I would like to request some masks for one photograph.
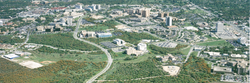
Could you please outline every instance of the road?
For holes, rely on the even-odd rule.
[[[112,64],[113,60],[110,54],[107,49],[105,49],[102,47],[94,43],[87,41],[83,39],[78,38],[77,35],[80,24],[80,20],[83,18],[81,16],[78,20],[78,22],[75,30],[73,36],[75,39],[79,40],[84,42],[95,46],[99,48],[104,52],[106,53],[104,54],[106,54],[108,58],[108,62],[105,68],[100,72],[88,80],[87,83],[93,83],[91,82],[95,81],[95,79],[96,79],[103,74],[109,69]]]
[[[186,62],[190,56],[193,51],[193,45],[190,49],[190,50],[184,62],[185,64]]]
[[[149,79],[154,78],[166,76],[172,76],[170,75],[165,75],[161,76],[154,76],[141,78],[130,79],[122,80],[124,81],[137,80]],[[98,82],[96,83],[100,82],[109,81],[119,81],[117,80],[94,80]]]

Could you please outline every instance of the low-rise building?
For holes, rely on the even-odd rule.
[[[7,55],[2,56],[9,59],[19,58],[18,57],[20,56],[13,54],[9,54]]]
[[[216,73],[223,73],[221,72],[226,73],[230,73],[231,75],[232,71],[232,68],[228,67],[224,67],[214,66],[213,68],[213,72]]]
[[[119,46],[122,46],[126,44],[126,42],[124,40],[120,39],[116,39],[112,41]]]
[[[206,53],[211,57],[220,57],[221,56],[220,52],[203,52]]]
[[[200,51],[204,48],[200,47],[194,47],[194,49],[192,50],[196,51]]]
[[[39,32],[44,32],[45,31],[44,26],[37,26],[36,30]]]
[[[91,31],[82,30],[80,36],[80,38],[87,37],[95,37],[95,32]]]
[[[108,37],[112,37],[112,34],[110,33],[97,33],[97,37],[102,38]]]

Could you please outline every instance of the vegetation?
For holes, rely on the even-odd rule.
[[[211,11],[216,13],[220,15],[218,16],[221,17],[225,19],[226,20],[234,20],[249,19],[246,17],[249,17],[248,8],[249,10],[249,4],[248,0],[243,1],[237,0],[218,0],[220,1],[216,0],[191,0],[189,1],[200,6],[201,7],[205,7],[210,9],[207,10],[211,10]],[[240,12],[242,13],[237,13]],[[219,14],[222,13],[221,15]]]
[[[112,80],[122,80],[129,79],[140,78],[154,76],[168,75],[169,74],[160,69],[162,68],[155,67],[157,66],[155,65],[159,63],[154,59],[150,59],[150,58],[147,60],[142,62],[136,63],[118,63],[114,65],[117,65],[113,67],[115,67],[115,71],[111,72],[113,73],[107,72],[109,73],[111,73],[105,77],[107,78],[105,79]]]
[[[0,61],[0,66],[2,67],[0,70],[0,82],[7,83],[19,82],[26,83],[43,83],[54,82],[52,83],[59,82],[71,82],[76,83],[83,82],[87,79],[88,79],[97,73],[102,69],[104,68],[107,63],[108,62],[97,62],[99,63],[93,62],[79,62],[66,60],[62,60],[50,65],[41,67],[42,68],[34,69],[29,69],[20,65],[16,63],[11,62],[2,58],[0,58],[1,62]]]
[[[49,24],[49,23],[54,21],[54,18],[57,16],[53,15],[42,15],[39,17],[43,17],[47,19],[44,21],[43,21],[39,18],[35,20],[38,22],[37,24],[38,26],[41,25],[45,25]]]
[[[0,43],[8,43],[13,45],[15,43],[20,43],[24,42],[25,39],[21,39],[17,37],[11,38],[14,36],[12,35],[9,35],[5,36],[0,36]]]
[[[88,26],[78,29],[81,30],[94,31],[102,31],[110,28],[107,26],[100,25],[96,25],[94,26]]]
[[[232,45],[224,40],[219,40],[217,41],[213,41],[209,42],[199,43],[196,45],[205,46],[232,46]]]
[[[0,4],[0,12],[1,10],[0,14],[0,18],[7,19],[11,18],[8,16],[15,17],[16,15],[16,14],[22,11],[25,11],[25,9],[16,9],[12,10],[14,9],[11,10],[11,8],[24,8],[32,3],[27,0],[23,1],[25,0],[5,0],[7,1],[2,1]]]
[[[40,44],[50,45],[52,46],[61,48],[66,49],[77,49],[85,51],[87,51],[100,50],[100,49],[92,45],[82,42],[78,40],[75,40],[72,35],[72,33],[57,33],[59,34],[54,34],[38,35],[31,35],[29,41],[27,42],[31,43],[35,43]]]
[[[175,48],[166,48],[160,47],[153,45],[149,45],[149,47],[152,51],[151,52],[155,54],[169,54],[167,53],[176,54],[185,54],[183,52],[179,51],[180,49],[188,46],[189,45],[182,45],[178,44]],[[173,53],[171,52],[176,51],[178,52]]]
[[[115,32],[119,32],[123,34],[119,36],[115,36],[107,38],[89,38],[85,39],[95,43],[99,44],[100,42],[107,41],[112,41],[117,38],[123,39],[126,43],[127,42],[134,44],[137,44],[141,41],[139,40],[146,39],[159,40],[159,39],[149,34],[145,33],[141,33],[129,32],[117,31]]]

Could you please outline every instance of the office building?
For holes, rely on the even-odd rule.
[[[91,8],[93,11],[96,10],[96,6],[97,5],[93,4],[90,6],[88,7]]]
[[[67,20],[67,24],[68,26],[72,26],[72,21],[73,17],[68,17]]]
[[[163,18],[164,16],[164,12],[160,12],[159,14],[158,12],[158,17],[159,17]]]
[[[112,41],[119,46],[122,46],[126,44],[124,40],[120,39],[116,39]]]
[[[150,9],[146,9],[142,10],[142,17],[149,17],[150,15]]]
[[[3,26],[3,22],[4,21],[0,20],[0,26]]]
[[[168,16],[166,18],[166,25],[168,26],[172,26],[172,17]]]
[[[143,51],[147,50],[147,45],[143,43],[139,43],[137,46],[137,49],[141,51]]]
[[[75,4],[75,9],[82,9],[82,5],[81,4],[77,4],[76,6]]]
[[[216,25],[216,32],[224,32],[224,24],[220,22],[219,21]]]
[[[99,10],[101,9],[101,5],[99,3],[97,6],[96,4],[96,9]]]

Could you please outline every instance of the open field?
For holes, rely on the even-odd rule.
[[[17,58],[17,59],[24,60],[33,60],[38,62],[47,61],[56,61],[63,60],[82,61],[90,61],[94,62],[107,61],[107,58],[105,54],[91,55],[93,54],[68,54],[70,53],[66,54],[62,53],[63,54],[55,53],[45,53],[41,52],[31,51],[32,55],[28,58],[24,58],[24,57]]]
[[[197,45],[204,46],[233,46],[231,44],[227,44],[229,43],[224,40],[220,40],[218,41],[211,41],[202,43],[198,43]]]

